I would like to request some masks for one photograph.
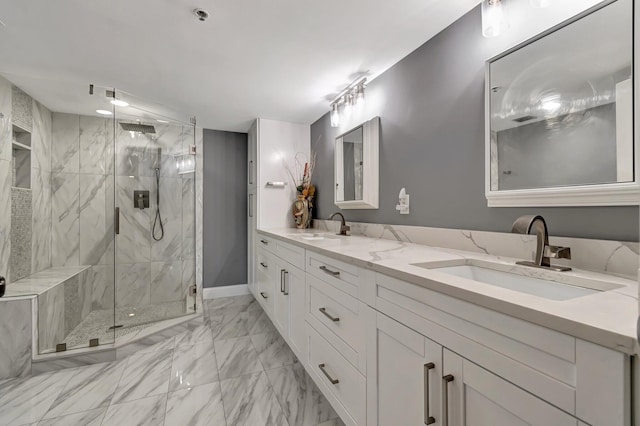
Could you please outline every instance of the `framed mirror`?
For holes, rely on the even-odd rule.
[[[486,131],[485,135],[486,195],[489,207],[537,206],[638,205],[640,200],[640,187],[638,183],[638,157],[634,142],[634,127],[633,7],[631,0],[614,0],[605,2],[486,62]]]
[[[335,205],[342,209],[378,209],[379,177],[379,135],[380,131],[379,116],[366,122],[361,124],[336,138],[334,155],[335,165]]]

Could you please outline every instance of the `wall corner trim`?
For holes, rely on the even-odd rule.
[[[226,297],[236,296],[250,294],[249,289],[247,284],[237,284],[239,285],[234,285],[215,287],[208,287],[203,289],[203,297],[205,300]]]

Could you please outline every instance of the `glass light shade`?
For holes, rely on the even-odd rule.
[[[350,117],[353,107],[353,99],[351,95],[352,94],[347,94],[344,99],[345,99],[344,103],[343,112],[343,116],[346,118]]]
[[[330,116],[331,120],[331,127],[338,127],[340,124],[340,115],[338,110],[338,106],[337,104],[333,104]]]
[[[365,97],[364,92],[364,86],[361,82],[356,89],[355,102],[358,106],[364,104]]]
[[[482,32],[484,37],[496,37],[508,30],[509,24],[505,7],[504,0],[483,0],[482,5]]]

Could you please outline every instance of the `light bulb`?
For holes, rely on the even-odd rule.
[[[176,160],[176,168],[179,170],[180,169],[180,165],[178,160]]]
[[[537,8],[545,8],[550,6],[552,2],[552,0],[530,0],[530,3],[532,7]]]
[[[332,106],[331,114],[330,115],[331,123],[331,127],[339,127],[340,123],[340,114],[338,110],[338,104],[335,102]]]
[[[364,102],[365,97],[364,96],[364,84],[360,83],[357,88],[356,90],[355,103],[358,105],[362,105]]]
[[[484,37],[494,37],[498,36],[504,32],[509,28],[509,24],[504,4],[502,0],[483,0],[482,5],[482,31]]]
[[[351,114],[353,106],[352,98],[350,94],[346,94],[344,98],[345,99],[343,111],[343,114],[345,118],[349,118]]]

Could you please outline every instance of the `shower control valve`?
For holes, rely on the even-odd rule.
[[[134,208],[140,209],[149,208],[150,204],[149,198],[150,196],[148,190],[134,190],[133,199],[134,204]]]

